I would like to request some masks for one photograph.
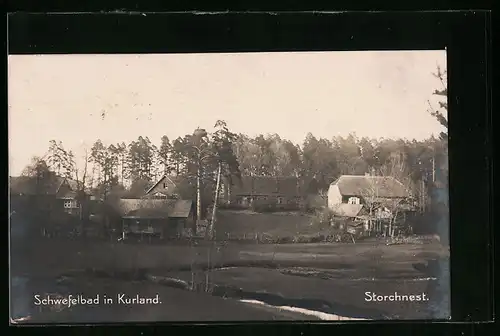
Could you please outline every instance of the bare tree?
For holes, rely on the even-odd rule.
[[[380,190],[379,179],[372,177],[366,179],[368,180],[367,186],[361,192],[362,197],[365,205],[368,210],[369,215],[368,222],[368,230],[370,235],[373,232],[379,232],[378,222],[376,219],[375,212],[377,205],[379,201],[379,192]]]
[[[88,170],[88,164],[90,160],[89,150],[85,147],[83,157],[83,167],[78,167],[78,163],[73,159],[72,163],[72,167],[74,174],[77,186],[77,198],[80,208],[80,219],[83,220],[84,204],[88,196],[87,195],[89,187]]]
[[[214,233],[216,220],[217,208],[219,198],[221,179],[224,174],[228,181],[232,181],[234,177],[238,179],[241,178],[241,174],[238,160],[233,150],[233,144],[236,139],[236,135],[228,130],[227,125],[224,121],[218,120],[215,125],[216,131],[213,136],[212,147],[213,145],[213,150],[217,164],[216,186],[215,190],[213,207],[212,212],[212,216],[208,232],[210,238],[214,238]]]
[[[389,221],[388,232],[389,237],[393,237],[395,230],[395,224],[396,226],[401,210],[406,211],[408,206],[413,206],[413,202],[412,202],[416,187],[411,177],[411,173],[405,163],[406,162],[401,153],[392,156],[381,169],[383,176],[391,177],[401,184],[407,195],[407,197],[390,198],[385,202],[385,206],[391,214],[391,217]]]

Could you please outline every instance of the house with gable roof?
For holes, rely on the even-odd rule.
[[[295,177],[252,176],[242,176],[239,180],[232,183],[228,179],[224,179],[221,184],[221,188],[219,196],[219,202],[223,205],[229,205],[239,208],[249,208],[256,204],[263,204],[271,206],[278,209],[298,209],[304,197],[303,187],[299,179]]]
[[[179,191],[177,185],[181,181],[176,177],[167,175],[163,175],[159,180],[145,191],[143,197],[147,198],[166,199],[180,199]]]
[[[11,176],[9,179],[11,204],[15,205],[35,206],[33,202],[36,198],[37,206],[48,211],[57,211],[61,210],[69,214],[79,216],[84,215],[85,211],[84,207],[86,203],[91,197],[91,191],[85,190],[83,194],[78,197],[79,190],[78,186],[78,182],[70,178],[53,175],[48,177],[43,183],[37,182],[35,178],[26,176]]]
[[[164,175],[155,183],[139,194],[135,194],[131,197],[123,197],[111,203],[111,207],[115,216],[117,216],[120,222],[119,224],[123,239],[133,235],[146,236],[150,237],[155,236],[162,238],[177,237],[191,234],[195,232],[194,209],[194,202],[191,200],[182,199],[178,191],[178,184],[180,181],[174,177]]]
[[[121,218],[121,222],[122,237],[125,238],[130,235],[153,236],[157,236],[161,238],[175,237],[185,235],[187,231],[194,232],[195,227],[193,202],[189,200],[158,198],[150,198],[130,199],[122,198],[113,204],[115,211]]]
[[[402,183],[393,177],[389,176],[378,176],[366,174],[364,175],[342,175],[330,185],[328,192],[328,206],[338,217],[355,218],[366,218],[369,214],[378,219],[391,219],[395,214],[395,209],[402,213],[413,210],[413,200],[410,193]]]

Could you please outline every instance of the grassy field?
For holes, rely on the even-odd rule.
[[[11,253],[11,272],[15,274],[56,275],[72,270],[91,269],[189,269],[192,265],[201,267],[207,263],[209,250],[212,266],[222,266],[234,264],[244,266],[249,263],[260,263],[264,265],[274,264],[286,266],[294,266],[332,268],[342,268],[344,264],[359,268],[365,266],[370,267],[391,268],[399,262],[419,262],[447,255],[448,251],[438,244],[406,245],[385,246],[374,242],[319,244],[231,244],[211,246],[213,244],[192,246],[178,245],[155,245],[112,242],[53,239],[42,239],[35,242],[14,244]]]
[[[425,265],[429,260],[448,258],[449,250],[437,242],[426,244],[407,244],[387,246],[379,241],[362,241],[354,243],[280,244],[245,244],[234,242],[199,242],[191,244],[171,243],[157,244],[87,240],[72,240],[53,238],[35,238],[28,240],[20,236],[11,241],[10,268],[11,276],[28,278],[31,284],[28,296],[38,292],[56,291],[98,293],[139,293],[145,295],[160,293],[166,299],[160,308],[151,306],[125,311],[123,306],[115,308],[103,307],[96,309],[82,307],[60,313],[46,312],[38,318],[44,321],[92,322],[105,321],[150,321],[154,320],[177,321],[235,320],[314,319],[314,317],[265,306],[255,306],[238,302],[239,299],[263,301],[274,306],[294,306],[346,316],[376,318],[383,316],[407,318],[427,318],[429,313],[425,304],[403,303],[374,304],[363,301],[365,291],[388,294],[398,291],[404,293],[433,292],[433,282],[424,278],[435,276],[417,268],[415,264]],[[316,230],[309,216],[274,214],[237,214],[226,211],[219,215],[217,232],[240,234],[265,233],[281,236],[312,233]],[[221,296],[185,291],[142,279],[141,274],[202,283],[208,279],[210,285],[222,292]],[[73,279],[63,287],[58,282],[62,275]],[[225,291],[232,293],[228,298]]]
[[[229,237],[242,237],[246,235],[250,237],[256,234],[265,235],[276,238],[289,237],[300,235],[316,234],[329,231],[329,228],[319,228],[312,224],[313,216],[308,214],[297,213],[256,213],[249,211],[237,211],[226,210],[218,212],[216,231],[218,239],[226,239]]]
[[[364,292],[371,291],[387,295],[395,291],[415,293],[425,291],[430,292],[430,281],[414,281],[430,275],[418,271],[412,266],[416,263],[425,263],[428,259],[447,257],[447,251],[438,245],[404,245],[388,246],[365,242],[358,244],[306,244],[252,245],[230,244],[211,251],[211,264],[215,269],[209,273],[210,283],[240,289],[250,293],[253,300],[263,293],[273,294],[276,305],[298,305],[324,311],[352,317],[362,317],[399,316],[405,318],[426,318],[426,307],[421,303],[399,303],[371,304],[364,301]],[[144,282],[131,285],[134,280],[130,273],[134,270],[158,276],[163,276],[189,281],[195,276],[195,281],[204,282],[208,257],[208,246],[152,246],[139,244],[74,242],[48,239],[11,254],[11,275],[28,277],[36,282],[40,279],[54,284],[61,274],[80,279],[82,283],[71,285],[79,290],[86,288],[88,292],[97,293],[109,292],[108,287],[102,287],[100,277],[92,277],[91,269],[104,271],[108,274],[114,274],[111,287],[122,288],[130,293],[139,291],[149,293],[160,290],[161,286]],[[216,320],[239,319],[241,315],[231,305],[240,305],[235,301],[229,305],[222,298],[210,297],[203,293],[178,293],[178,289],[164,288],[166,295],[177,295],[185,312],[190,309],[183,305],[193,299],[193,306],[209,306],[208,302],[220,307],[220,314],[211,315],[202,309],[183,314],[173,308],[163,307],[164,313],[155,313],[138,311],[124,318],[141,320],[163,316],[168,320],[186,320],[190,316],[195,320],[212,319]],[[275,319],[290,318],[279,313],[261,312],[262,308],[246,307],[259,310],[254,319]],[[117,316],[104,306],[102,316]],[[293,319],[301,319],[296,313]],[[184,294],[188,298],[180,299]],[[226,310],[232,313],[223,314]]]

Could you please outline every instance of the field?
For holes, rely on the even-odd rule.
[[[217,227],[216,231],[219,239],[225,239],[229,236],[238,237],[245,235],[251,236],[257,234],[266,234],[273,237],[288,237],[300,234],[307,234],[318,233],[318,229],[311,225],[312,215],[301,214],[275,213],[262,214],[249,211],[233,211],[227,210],[218,212],[217,223]]]
[[[16,279],[25,279],[24,287],[18,286],[15,305],[18,315],[31,315],[31,321],[59,321],[72,322],[164,320],[168,321],[249,320],[293,320],[330,319],[334,316],[369,319],[388,318],[418,319],[436,316],[436,309],[446,316],[442,307],[435,307],[442,294],[438,281],[444,271],[425,266],[435,260],[448,261],[448,250],[436,242],[425,244],[408,244],[388,246],[378,241],[361,241],[356,243],[304,244],[255,244],[198,242],[192,245],[176,243],[157,244],[55,239],[36,239],[29,243],[20,241],[12,242],[11,259],[11,275]],[[32,296],[38,293],[76,293],[89,295],[104,294],[113,296],[120,293],[147,295],[159,294],[163,302],[161,306],[143,306],[130,309],[123,316],[119,313],[124,307],[78,307],[60,312],[39,312],[33,309]],[[248,233],[264,229],[258,225],[267,225],[267,232],[274,234],[289,234],[310,228],[309,221],[297,216],[270,215],[259,218],[283,218],[271,223],[251,225],[251,221],[241,221],[237,227],[228,228],[230,221],[220,221],[219,232],[226,224],[226,232]],[[396,292],[411,294],[425,293],[432,299],[428,302],[366,302],[364,292],[374,292],[383,296]]]

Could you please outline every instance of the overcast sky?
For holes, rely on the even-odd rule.
[[[81,154],[83,146],[90,146],[98,138],[106,144],[135,140],[139,135],[148,136],[156,145],[164,134],[172,139],[190,133],[198,126],[211,130],[217,119],[225,120],[231,130],[252,135],[275,133],[300,145],[308,132],[320,137],[330,138],[355,132],[358,136],[381,137],[397,137],[422,139],[443,131],[438,122],[427,113],[429,98],[437,107],[437,98],[430,93],[441,85],[432,75],[438,65],[446,67],[446,51],[356,52],[340,52],[288,53],[111,55],[11,55],[8,62],[9,136],[10,175],[18,175],[34,155],[43,155],[47,151],[49,139],[61,140],[66,148]],[[106,112],[105,118],[100,117],[102,110]]]

